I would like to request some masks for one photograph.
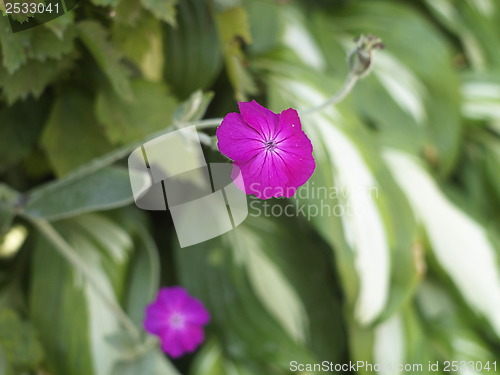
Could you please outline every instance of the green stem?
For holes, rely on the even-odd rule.
[[[207,119],[198,121],[191,123],[191,125],[195,125],[198,129],[209,128],[215,127],[220,125],[223,119],[224,118],[215,118],[211,119]]]
[[[54,246],[57,251],[77,270],[81,273],[98,294],[109,309],[123,326],[134,340],[139,342],[140,338],[140,332],[118,303],[103,292],[100,287],[98,282],[93,277],[91,268],[81,259],[73,247],[66,242],[50,223],[45,220],[25,216]]]
[[[352,90],[359,79],[359,76],[350,72],[346,78],[343,85],[340,90],[327,100],[324,102],[318,105],[303,111],[299,111],[301,115],[306,116],[322,110],[325,108],[338,103],[342,101]]]
[[[63,178],[49,183],[44,186],[35,189],[30,195],[30,200],[34,200],[38,197],[55,190],[64,185],[72,182],[114,163],[130,154],[135,149],[148,141],[175,130],[176,129],[172,124],[166,128],[152,134],[140,141],[134,142],[116,149],[109,153],[95,159],[72,172]],[[215,118],[213,119],[208,119],[187,123],[186,126],[190,126],[195,125],[198,129],[209,128],[218,126],[222,122],[222,118]]]

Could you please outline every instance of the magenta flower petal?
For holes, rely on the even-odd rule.
[[[268,138],[272,137],[276,130],[279,120],[279,116],[268,109],[262,106],[254,100],[250,102],[242,102],[238,103],[239,108],[241,115],[243,119],[247,124],[253,128],[260,134]]]
[[[203,329],[196,325],[188,325],[186,328],[186,335],[181,336],[181,344],[185,351],[189,352],[193,352],[204,340],[204,334]]]
[[[216,134],[219,141],[219,147],[225,148],[225,155],[232,160],[250,160],[254,155],[256,150],[260,149],[261,145],[260,134],[252,127],[246,123],[244,121],[241,115],[237,113],[229,113],[223,120],[221,124],[217,129]],[[247,146],[243,148],[241,146],[242,143]]]
[[[169,288],[162,288],[158,293],[157,300],[160,304],[169,309],[182,309],[183,305],[191,298],[185,289],[181,287],[171,287]]]
[[[165,330],[160,336],[162,350],[173,358],[179,358],[188,351],[184,349],[182,342],[183,337],[180,331],[176,330]]]
[[[187,303],[185,307],[186,314],[186,322],[189,324],[202,326],[207,324],[210,320],[210,316],[207,310],[203,306],[201,302],[195,299],[190,299]]]
[[[190,296],[185,289],[178,287],[162,288],[159,292],[155,301],[148,305],[146,309],[146,316],[144,322],[144,327],[147,332],[159,336],[161,342],[162,350],[174,358],[179,357],[188,352],[194,351],[203,341],[204,337],[203,326],[209,322],[210,316],[208,312],[200,301]]]
[[[241,171],[242,181],[234,180],[237,186],[248,194],[253,194],[260,199],[268,199],[272,197],[290,197],[294,195],[298,187],[304,184],[311,176],[315,169],[315,162],[312,155],[313,147],[307,136],[303,131],[298,113],[293,109],[287,109],[278,115],[253,101],[239,103],[241,115],[237,113],[229,113],[217,130],[218,145],[220,152],[229,157],[240,170],[233,169],[233,178]]]

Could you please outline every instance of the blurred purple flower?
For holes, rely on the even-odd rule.
[[[159,336],[162,346],[162,350],[173,358],[177,358],[188,352],[192,352],[204,341],[204,335],[203,326],[209,322],[210,316],[208,312],[200,301],[190,296],[184,288],[180,287],[172,287],[168,288],[162,288],[158,293],[156,300],[147,306],[144,326],[147,332]]]
[[[218,147],[221,153],[232,159],[241,172],[243,185],[240,179],[235,179],[235,183],[240,189],[261,199],[268,199],[272,197],[290,197],[294,195],[298,187],[304,184],[311,176],[315,169],[315,162],[312,154],[313,146],[301,127],[301,123],[297,111],[291,108],[276,114],[260,105],[255,101],[239,103],[240,113],[230,113],[226,115],[216,133],[218,140]]]

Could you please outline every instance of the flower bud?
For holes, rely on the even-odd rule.
[[[348,60],[349,65],[351,74],[356,76],[359,78],[366,76],[369,72],[372,66],[372,52],[376,49],[383,49],[384,45],[379,37],[372,35],[364,36],[366,35],[362,35],[355,39],[356,47],[349,53]]]

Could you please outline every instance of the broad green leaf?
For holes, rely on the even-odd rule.
[[[475,332],[467,322],[467,317],[456,304],[444,288],[432,281],[428,281],[423,283],[417,294],[417,301],[422,320],[421,324],[423,329],[431,335],[426,335],[429,343],[439,348],[439,353],[441,357],[447,358],[451,361],[473,361],[476,366],[476,361],[480,361],[483,366],[490,360],[490,371],[495,374],[498,374],[498,368],[496,369],[491,365],[493,361],[497,359],[497,355],[493,354],[489,349],[486,340]]]
[[[39,365],[43,358],[43,351],[41,346],[36,337],[35,331],[30,323],[21,321],[21,320],[14,311],[7,309],[0,308],[0,373],[7,375],[14,375],[35,369]]]
[[[257,207],[253,207],[249,218],[236,229],[221,237],[177,252],[181,280],[188,290],[204,302],[212,315],[212,325],[228,350],[225,356],[236,363],[249,361],[263,373],[279,374],[288,372],[290,361],[314,361],[315,355],[321,358],[328,354],[333,361],[340,360],[344,350],[344,339],[336,297],[330,288],[324,288],[324,283],[329,273],[327,255],[316,241],[312,242],[307,233],[302,233],[298,221],[290,219],[272,219],[280,223],[272,223],[269,218],[258,217]],[[315,269],[314,277],[301,271],[305,269]],[[246,324],[240,324],[243,318]],[[290,233],[297,234],[291,238]],[[193,278],[194,273],[199,277]]]
[[[307,217],[333,247],[337,256],[349,307],[354,310],[355,320],[364,325],[371,323],[392,311],[407,298],[414,285],[416,273],[409,249],[414,238],[414,221],[410,210],[403,196],[385,168],[376,148],[370,141],[370,136],[359,124],[359,120],[347,112],[331,108],[304,118],[303,127],[313,143],[317,169],[309,184],[303,187],[302,194],[297,193],[297,201],[306,207]],[[326,101],[328,97],[325,93],[331,82],[327,77],[315,78],[308,69],[298,69],[277,60],[272,64],[268,59],[265,65],[273,70],[269,75],[271,104],[279,111],[291,106],[297,108],[307,108]],[[400,281],[391,286],[391,280],[396,279]]]
[[[130,185],[130,180],[128,171],[122,168],[114,167],[108,167],[80,179],[74,180],[67,183],[58,185],[53,189],[42,187],[31,191],[25,209],[26,214],[35,217],[53,221],[71,217],[90,212],[105,210],[127,205],[133,202],[133,197]],[[143,175],[144,183],[146,185],[150,176]],[[137,178],[141,178],[140,174]]]
[[[30,290],[30,316],[36,327],[46,353],[46,363],[50,372],[55,374],[108,375],[115,363],[120,359],[122,354],[108,342],[107,338],[121,330],[116,317],[103,300],[103,296],[116,303],[120,297],[116,295],[117,281],[123,286],[123,277],[128,265],[132,241],[126,232],[108,219],[98,215],[86,215],[75,219],[59,222],[56,228],[91,271],[94,283],[90,283],[77,269],[72,267],[47,240],[39,234],[32,265],[32,276]],[[100,227],[100,231],[87,229]]]
[[[172,25],[176,25],[176,10],[177,0],[141,0],[142,5],[147,9],[153,13],[156,17]]]
[[[486,319],[496,334],[500,337],[500,318],[497,312],[500,308],[500,273],[497,266],[498,262],[497,251],[490,240],[487,232],[483,225],[448,198],[437,183],[426,170],[419,161],[404,153],[392,150],[388,150],[385,155],[392,172],[405,192],[413,208],[426,231],[432,247],[432,251],[439,265],[451,279],[472,310]]]
[[[96,105],[96,111],[99,121],[104,125],[106,134],[110,141],[116,144],[122,144],[143,139],[146,136],[166,127],[172,123],[172,116],[177,103],[176,99],[170,96],[166,88],[162,84],[138,80],[132,82],[132,91],[134,99],[127,102],[110,90],[105,89],[98,94]]]
[[[2,32],[0,35],[0,43],[2,48],[3,64],[9,74],[13,74],[31,59],[34,59],[43,62],[49,59],[58,59],[65,55],[69,54],[74,48],[74,40],[76,36],[75,28],[65,26],[64,35],[56,33],[44,27],[36,30],[29,29],[22,32],[14,33],[11,31],[9,23],[5,17],[1,17],[0,22],[0,28]]]
[[[114,40],[115,40],[121,52],[139,67],[144,77],[148,80],[158,82],[162,80],[164,67],[163,38],[163,29],[160,21],[147,12],[143,12],[137,21],[132,24],[116,22],[112,31]]]
[[[257,236],[258,232],[249,230],[244,227],[238,231],[238,238],[233,240],[232,247],[240,263],[244,265],[247,271],[250,282],[255,292],[270,313],[281,325],[288,335],[298,342],[304,342],[308,332],[308,326],[309,324],[304,306],[297,293],[291,286],[281,271],[263,250],[264,246],[264,241]],[[270,230],[275,231],[277,230],[271,226]]]
[[[139,374],[158,375],[180,375],[180,373],[165,357],[158,348],[147,352],[132,360],[124,360],[116,364],[111,373],[111,375],[135,375]]]
[[[0,40],[2,51],[2,57],[3,65],[9,74],[12,74],[28,61],[28,57],[25,50],[24,45],[29,42],[29,34],[23,33],[13,34],[7,17],[0,17]]]
[[[145,307],[153,301],[160,286],[160,267],[159,250],[154,241],[154,239],[144,226],[138,226],[137,219],[130,223],[130,227],[137,231],[137,240],[135,258],[128,279],[126,298],[126,311],[137,325],[142,325],[144,320]]]
[[[173,91],[179,98],[184,99],[197,90],[207,90],[213,83],[222,68],[222,60],[215,23],[210,14],[207,2],[203,0],[184,0],[179,3],[178,27],[167,26],[165,32],[165,43],[164,47],[165,55],[165,66],[164,75]]]
[[[44,27],[52,31],[59,39],[63,39],[65,36],[65,31],[69,29],[74,23],[75,13],[69,11],[64,14],[54,19],[49,22],[43,24]]]
[[[128,77],[128,71],[121,62],[122,57],[108,39],[107,30],[101,25],[95,21],[89,20],[80,22],[77,26],[79,31],[80,38],[84,44],[88,49],[100,67],[106,75],[116,93],[125,99],[132,99],[132,91]]]
[[[210,341],[196,357],[190,373],[192,375],[216,375],[220,374],[233,375],[250,375],[260,371],[266,371],[254,364],[250,364],[241,362],[238,363],[224,357],[221,345],[216,340]],[[277,372],[273,372],[274,375]]]
[[[14,34],[16,35],[24,33],[31,33],[30,44],[30,48],[27,49],[29,58],[41,61],[44,61],[48,59],[60,59],[61,57],[70,53],[74,50],[74,42],[77,35],[76,29],[72,25],[64,27],[64,34],[61,38],[53,31],[46,28],[43,28],[35,30],[30,30]]]
[[[93,114],[93,104],[90,98],[84,94],[75,90],[69,89],[63,91],[54,104],[42,135],[41,143],[57,175],[61,176],[66,174],[75,168],[97,156],[101,155],[107,151],[111,150],[111,146],[104,137],[102,130]]]
[[[500,54],[498,50],[498,21],[500,9],[497,2],[488,0],[482,1],[464,1],[458,2],[447,0],[434,1],[426,0],[426,4],[435,17],[440,20],[441,24],[459,38],[463,46],[463,51],[468,63],[473,70],[478,71],[483,71],[486,69],[498,70],[500,66]]]
[[[9,74],[4,68],[0,67],[0,88],[1,86],[8,103],[12,104],[20,99],[26,99],[30,94],[36,98],[40,97],[47,86],[60,77],[61,74],[67,70],[70,60],[63,59],[58,61],[54,60],[49,60],[42,62],[31,60],[18,69],[13,74]]]
[[[232,7],[215,14],[220,41],[225,59],[226,68],[232,85],[235,92],[235,97],[238,101],[242,101],[246,100],[248,94],[255,94],[257,90],[252,77],[246,68],[246,58],[243,52],[242,48],[244,44],[250,44],[252,41],[247,13],[244,7]]]
[[[491,120],[486,123],[500,134],[500,127],[499,123],[500,115],[500,81],[495,73],[487,72],[480,74],[464,74],[461,91],[464,99],[462,105],[462,114],[469,119],[478,120]]]

